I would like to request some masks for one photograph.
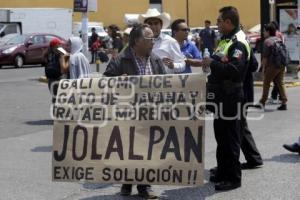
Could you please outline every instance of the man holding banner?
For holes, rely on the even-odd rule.
[[[103,75],[110,76],[133,75],[144,75],[161,74],[165,74],[164,66],[161,60],[157,56],[152,53],[152,50],[154,42],[154,37],[152,31],[148,25],[143,25],[139,24],[134,27],[130,33],[129,46],[121,53],[117,57],[112,59],[108,65]],[[151,185],[137,185],[137,189],[140,196],[147,199],[154,199],[158,197],[151,189]],[[123,184],[121,190],[121,195],[126,196],[130,195],[132,191],[132,184]]]
[[[205,88],[206,76],[197,74],[183,74],[163,75],[165,71],[161,60],[152,53],[153,41],[153,31],[146,25],[137,25],[130,34],[129,47],[116,57],[111,60],[104,74],[108,77],[77,79],[67,79],[60,81],[57,97],[57,101],[52,110],[54,119],[53,140],[52,181],[84,181],[98,183],[122,183],[121,195],[131,195],[132,191],[132,184],[137,184],[138,194],[147,199],[156,198],[149,185],[179,185],[198,186],[203,185],[204,173],[205,97],[206,92]]]

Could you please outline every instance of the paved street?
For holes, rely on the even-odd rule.
[[[59,183],[51,181],[51,171],[52,121],[49,116],[50,95],[46,84],[37,80],[44,72],[44,68],[38,66],[18,69],[4,67],[4,69],[0,69],[0,95],[1,103],[0,108],[1,112],[0,119],[0,200],[71,200],[75,199],[86,200],[115,200],[122,199],[129,200],[138,199],[136,190],[133,191],[135,195],[125,198],[118,195],[120,184],[106,185],[78,183]],[[252,200],[300,200],[300,155],[292,154],[282,148],[282,144],[295,142],[300,135],[299,111],[300,87],[287,88],[288,99],[288,111],[277,111],[275,105],[267,105],[267,109],[262,120],[254,121],[249,121],[249,126],[252,131],[264,159],[264,167],[259,169],[243,171],[243,178],[242,187],[232,191],[218,193],[214,191],[214,185],[207,181],[209,177],[208,170],[216,165],[215,154],[216,143],[213,135],[212,122],[208,120],[206,126],[205,155],[205,183],[203,187],[154,186],[154,191],[160,195],[160,199],[177,200]],[[261,96],[261,88],[255,88],[256,100]],[[253,109],[248,116],[253,117],[261,113]],[[101,71],[105,70],[102,65]],[[95,65],[92,70],[95,71]]]

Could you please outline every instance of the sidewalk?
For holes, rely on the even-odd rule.
[[[297,74],[293,73],[286,73],[284,78],[285,86],[288,87],[296,87],[300,86],[300,81],[298,77],[297,78]],[[254,82],[254,86],[258,87],[262,87],[263,85],[263,81],[258,79],[262,79],[257,77],[260,77],[261,75],[257,73],[253,75],[255,76],[253,77],[257,80]]]

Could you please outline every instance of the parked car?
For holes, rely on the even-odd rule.
[[[0,46],[0,66],[5,65],[13,65],[17,68],[21,67],[27,64],[43,64],[44,62],[45,54],[49,46],[50,41],[55,37],[58,38],[66,43],[64,39],[59,36],[52,34],[41,34],[35,33],[32,34],[17,35],[8,40],[5,44]]]
[[[258,24],[254,26],[247,31],[246,35],[251,47],[253,48],[253,50],[259,53],[261,52],[261,26],[262,25]]]
[[[99,22],[88,22],[88,37],[91,37],[92,33],[92,30],[90,29],[94,28],[96,29],[96,33],[99,35],[102,40],[105,39],[107,39],[109,37],[107,32],[104,30],[103,23]],[[81,32],[81,28],[82,24],[81,22],[73,22],[73,27],[72,34],[75,36],[80,36]]]
[[[91,37],[92,33],[92,28],[95,28],[96,30],[96,32],[100,38],[103,38],[101,39],[108,37],[108,33],[106,32],[102,26],[88,26],[88,37]]]

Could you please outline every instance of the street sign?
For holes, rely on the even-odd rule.
[[[73,11],[76,12],[97,12],[97,0],[74,0],[74,7]]]
[[[73,11],[76,12],[87,12],[88,10],[88,0],[74,0],[74,6]]]

